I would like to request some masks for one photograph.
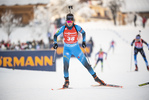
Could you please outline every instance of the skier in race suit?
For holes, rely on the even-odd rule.
[[[135,68],[136,66],[135,71],[138,71],[137,60],[137,56],[138,52],[140,52],[146,64],[148,72],[149,70],[149,68],[148,61],[147,61],[145,53],[143,49],[143,43],[145,43],[148,47],[149,50],[149,44],[146,43],[148,42],[145,42],[142,38],[141,40],[141,36],[138,34],[134,40],[132,41],[131,45],[132,47],[134,42],[135,44],[134,50],[134,54]]]
[[[64,69],[64,75],[65,81],[63,87],[64,88],[68,88],[69,84],[69,70],[68,72],[69,66],[69,61],[71,56],[73,55],[80,61],[93,77],[95,80],[97,82],[102,85],[106,85],[103,81],[99,79],[94,71],[90,65],[87,61],[87,60],[84,54],[81,50],[78,43],[78,33],[81,33],[83,37],[82,47],[85,48],[86,46],[86,38],[85,34],[86,35],[84,30],[79,26],[73,23],[74,19],[74,18],[73,14],[69,13],[68,15],[67,13],[66,20],[66,25],[62,26],[57,32],[54,36],[54,43],[53,48],[56,49],[58,48],[57,40],[57,36],[61,34],[62,33],[63,33],[64,41],[63,59]]]
[[[115,41],[113,39],[110,44],[110,46],[108,52],[109,52],[112,47],[113,51],[114,52],[115,45]]]
[[[95,59],[98,54],[98,58],[93,69],[95,69],[99,61],[101,61],[101,71],[103,71],[103,57],[105,53],[106,56],[105,60],[107,57],[107,53],[105,52],[101,49],[100,50],[97,54],[96,52]]]

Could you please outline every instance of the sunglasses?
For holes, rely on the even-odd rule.
[[[69,21],[65,21],[68,23],[73,23],[73,21],[67,20]]]
[[[137,35],[136,39],[140,39],[139,35],[138,37]]]

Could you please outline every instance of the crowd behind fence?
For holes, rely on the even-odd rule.
[[[33,40],[33,41],[22,42],[22,44],[19,40],[18,43],[12,43],[9,41],[5,42],[7,41],[2,40],[1,42],[0,40],[0,50],[39,50],[46,49],[45,42],[44,44],[43,40],[37,41]]]

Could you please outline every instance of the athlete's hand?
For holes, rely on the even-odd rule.
[[[84,42],[82,42],[82,47],[85,48],[86,47],[86,43]]]
[[[57,43],[54,43],[53,48],[55,49],[59,48],[58,47]]]

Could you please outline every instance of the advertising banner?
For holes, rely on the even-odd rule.
[[[56,71],[56,64],[57,63],[53,64],[54,52],[56,51],[52,50],[44,50],[40,51],[0,51],[0,67],[8,68],[19,69],[32,70],[49,71]]]

